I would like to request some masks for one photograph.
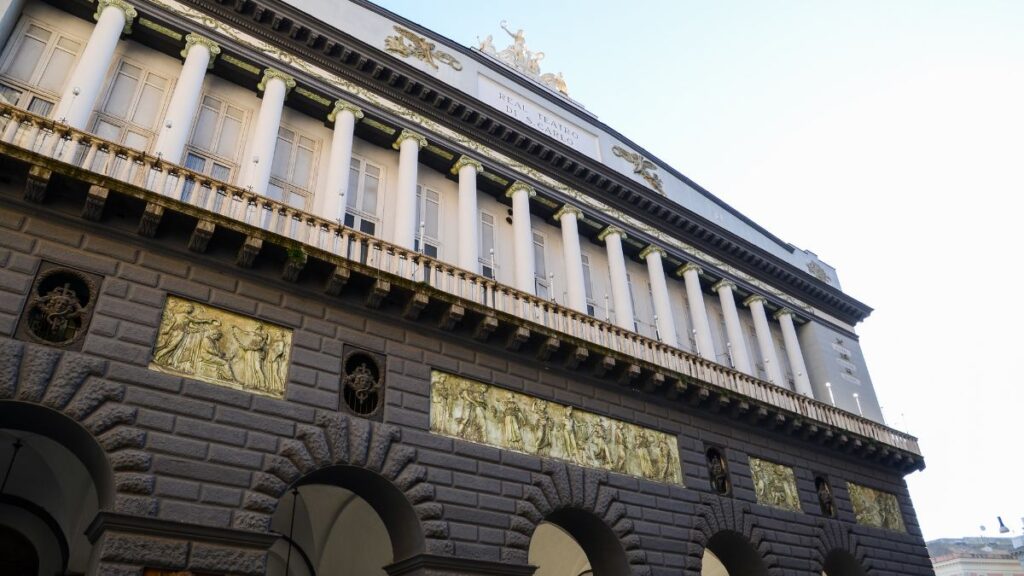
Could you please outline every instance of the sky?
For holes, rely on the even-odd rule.
[[[652,2],[635,1],[377,0],[384,7],[468,47],[492,33],[499,51],[508,42],[498,23],[525,30],[528,48],[545,52],[542,72],[563,72],[571,96],[606,123],[787,242],[812,251],[837,268],[844,291],[876,309],[858,328],[869,370],[889,424],[919,437],[928,468],[906,477],[925,539],[997,534],[1000,515],[1016,536],[1022,534],[1024,460],[1021,455],[1024,379],[1017,367],[1024,357],[1024,299],[1015,291],[1021,288],[1024,139],[1024,1],[862,0],[855,2],[729,0]]]

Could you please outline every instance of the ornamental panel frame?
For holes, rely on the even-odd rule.
[[[291,357],[293,331],[288,328],[168,293],[149,366],[150,370],[191,378],[212,384],[279,399],[284,399]]]
[[[801,505],[793,468],[773,462],[749,456],[749,463],[757,504],[794,512],[803,512]]]
[[[557,459],[584,467],[600,469],[654,481],[683,486],[683,473],[676,437],[669,434],[513,391],[435,369],[431,373],[430,432],[440,435],[531,455]]]
[[[866,526],[906,533],[907,529],[897,498],[894,494],[847,481],[847,487],[857,523]]]

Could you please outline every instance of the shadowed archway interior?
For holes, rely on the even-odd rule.
[[[403,493],[381,476],[363,469],[345,466],[333,466],[312,473],[301,479],[281,499],[272,520],[271,530],[283,536],[272,546],[267,575],[282,576],[387,576],[383,567],[422,551],[423,536],[415,511]]]
[[[823,568],[823,576],[867,576],[867,573],[854,556],[845,550],[833,550],[826,556]]]
[[[65,416],[47,408],[20,402],[0,402],[0,535],[0,549],[18,552],[15,556],[4,553],[0,561],[0,574],[27,574],[86,573],[92,553],[92,547],[84,532],[104,503],[112,500],[111,472],[102,449],[89,433]],[[15,562],[10,566],[3,562]]]
[[[600,519],[590,512],[573,508],[564,508],[553,512],[539,524],[531,537],[529,551],[529,563],[538,568],[534,576],[627,576],[631,573],[625,553],[620,542],[613,531]]]
[[[757,550],[741,533],[730,531],[723,531],[714,535],[708,542],[703,553],[701,576],[768,576],[768,571]]]

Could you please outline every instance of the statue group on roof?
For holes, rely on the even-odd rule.
[[[540,63],[546,55],[541,51],[532,51],[527,48],[524,29],[519,29],[514,32],[508,28],[506,21],[501,21],[501,27],[512,39],[514,43],[499,51],[493,45],[493,36],[489,35],[478,43],[478,49],[516,70],[539,81],[550,88],[568,97],[568,89],[562,73],[541,73]]]

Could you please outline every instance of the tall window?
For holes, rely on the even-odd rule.
[[[344,225],[370,235],[376,235],[379,220],[377,209],[379,194],[382,188],[383,172],[382,168],[363,159],[353,156],[350,165],[350,175],[345,202],[345,211],[343,215]]]
[[[432,257],[438,257],[440,248],[439,232],[440,226],[440,195],[437,191],[417,185],[416,228],[414,249]]]
[[[317,143],[313,140],[281,125],[279,130],[267,192],[268,197],[284,202],[296,208],[305,209],[307,204],[313,179],[314,163],[316,157]]]
[[[480,224],[479,261],[481,265],[481,274],[486,277],[491,279],[495,279],[496,256],[495,255],[495,221],[493,215],[485,212],[480,212]]]
[[[185,165],[189,168],[226,182],[231,182],[237,167],[237,159],[240,153],[241,139],[245,124],[246,114],[242,109],[227,103],[215,97],[206,95],[202,101],[192,133],[189,148],[186,153]]]
[[[591,269],[589,256],[586,254],[581,254],[581,258],[586,302],[587,313],[592,316],[595,316],[596,308],[593,292]]]
[[[168,79],[127,61],[122,61],[117,69],[102,107],[98,110],[96,124],[94,130],[97,136],[140,150],[147,150],[153,138],[170,84]]]
[[[533,233],[533,242],[535,273],[535,293],[538,297],[545,298],[551,298],[551,283],[546,265],[545,244],[545,236],[535,231]]]
[[[634,288],[631,276],[627,271],[627,283],[629,295],[633,311],[633,315],[632,322],[633,320],[634,331],[639,333],[639,322],[637,304]]]
[[[52,110],[82,47],[82,42],[33,21],[26,21],[19,36],[15,38],[2,66],[3,81],[0,81],[0,98],[5,102],[24,107],[37,114],[48,115]]]

